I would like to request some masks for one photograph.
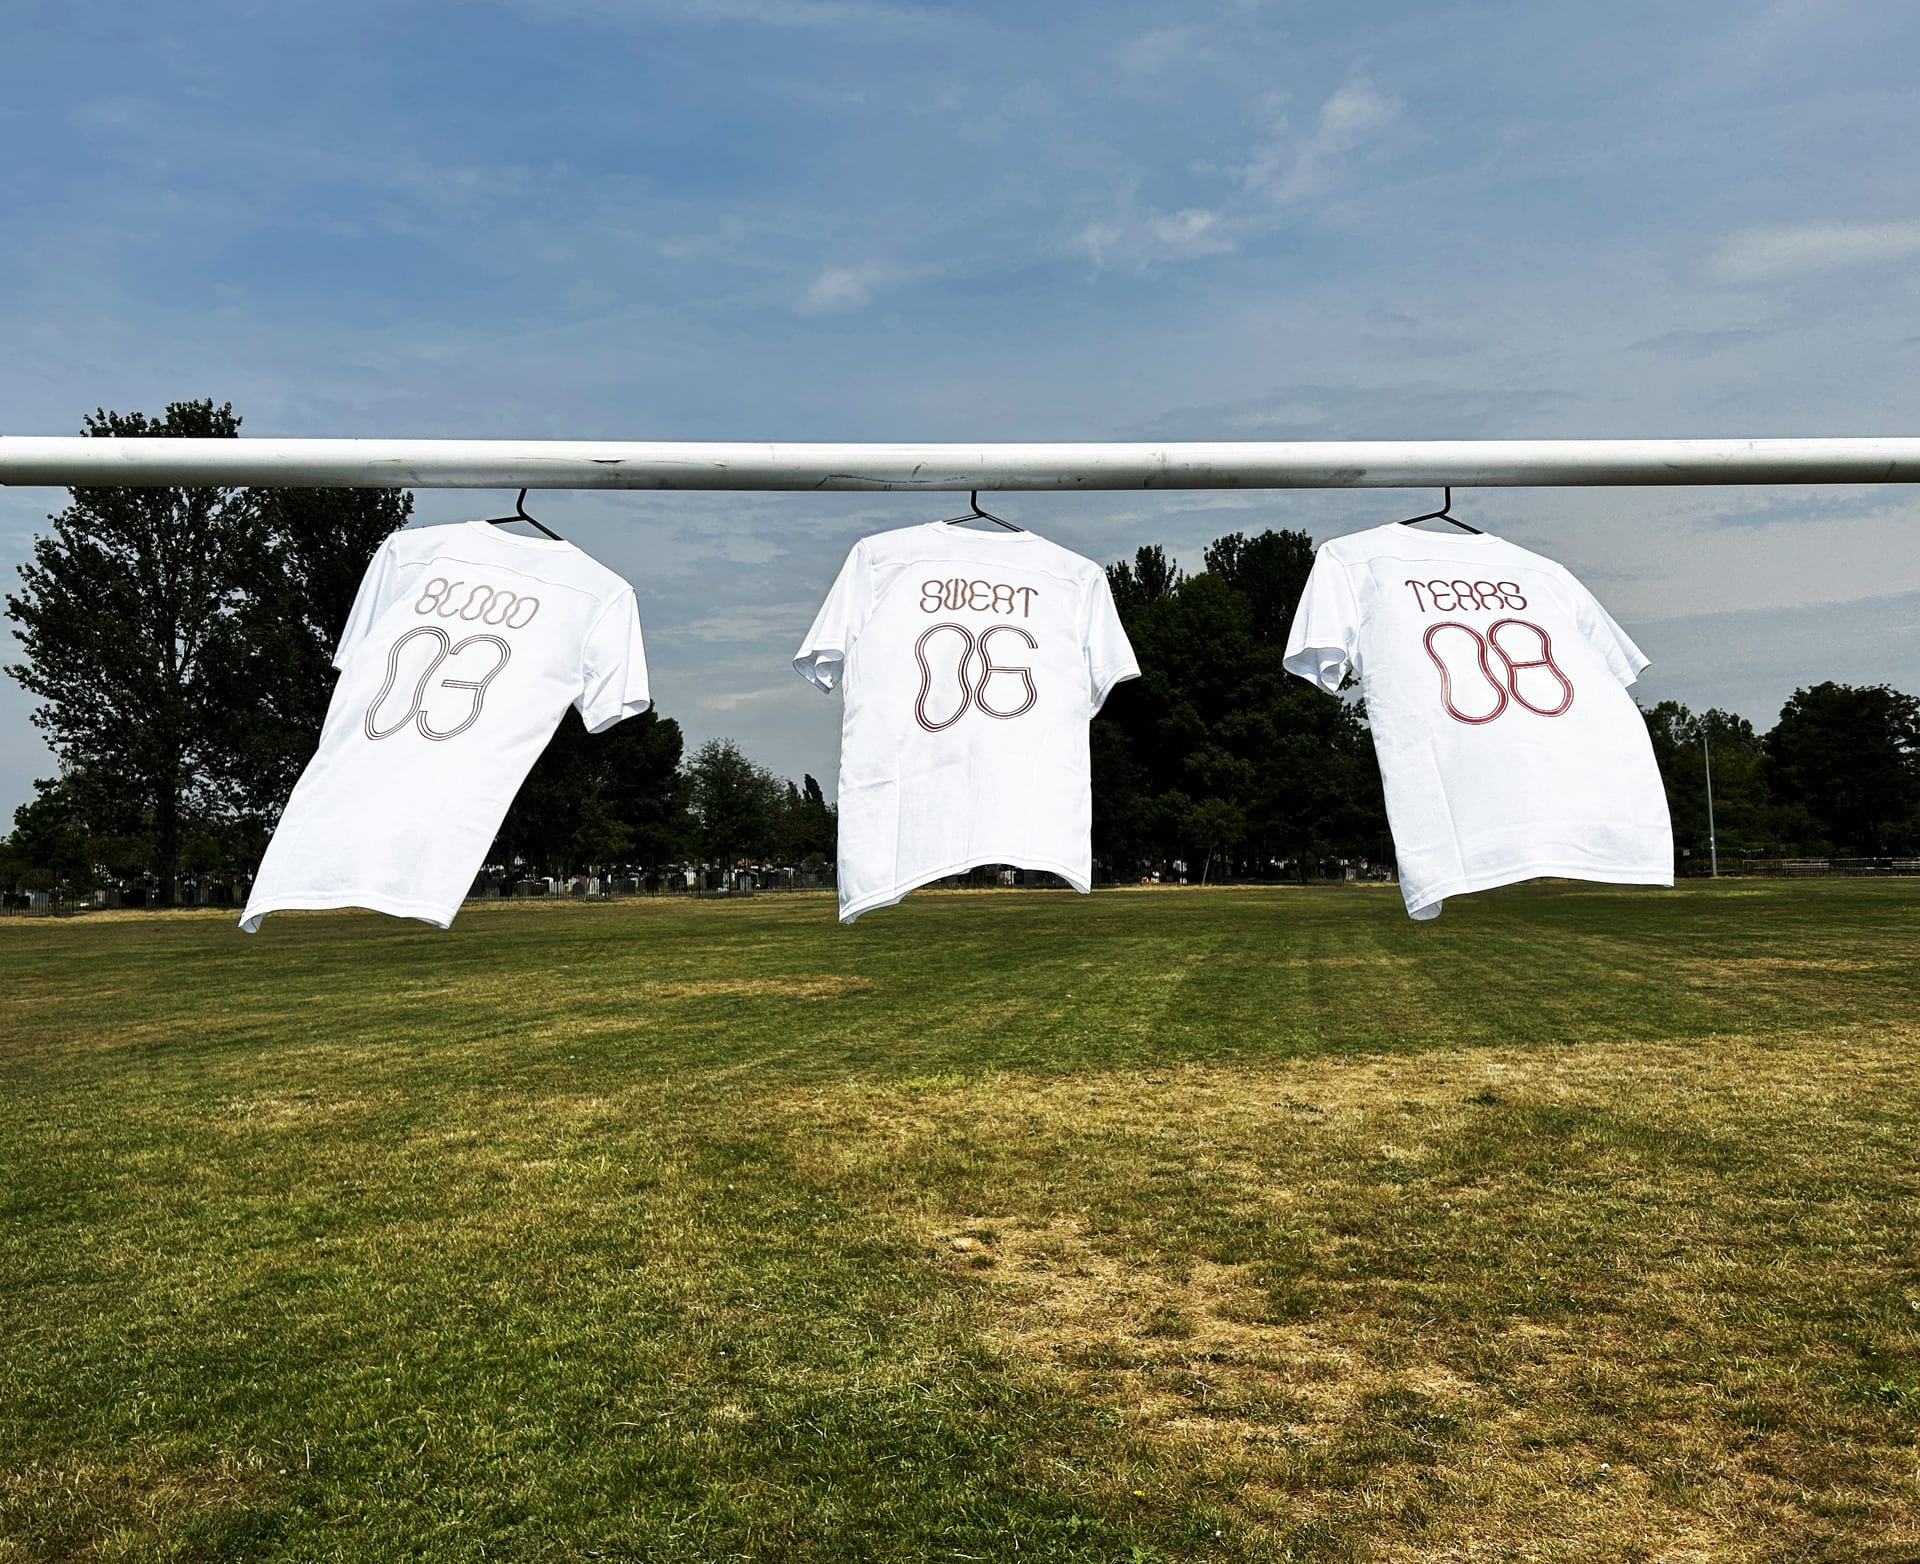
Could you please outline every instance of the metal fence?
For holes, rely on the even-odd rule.
[[[1793,878],[1844,877],[1875,877],[1920,875],[1920,857],[1887,856],[1866,858],[1855,857],[1743,858],[1730,864],[1723,858],[1720,873],[1723,877],[1729,874]]]

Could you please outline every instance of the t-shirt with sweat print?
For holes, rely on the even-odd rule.
[[[843,689],[844,707],[838,794],[840,919],[847,923],[934,880],[987,862],[1054,872],[1082,893],[1091,888],[1089,723],[1114,685],[1139,673],[1100,566],[1028,531],[987,533],[935,522],[870,536],[855,545],[794,659],[795,670],[822,690]]]
[[[447,927],[472,883],[512,801],[570,703],[596,733],[651,704],[635,595],[627,582],[568,542],[519,536],[478,521],[401,530],[383,542],[363,578],[334,659],[339,675],[317,747],[274,832],[240,922],[255,933],[266,913],[283,909],[363,907]]]

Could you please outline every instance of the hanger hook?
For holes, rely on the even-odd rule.
[[[978,503],[978,489],[969,490],[970,513],[961,517],[945,518],[949,522],[962,522],[973,519],[982,519],[990,521],[1009,531],[1020,532],[1024,530],[1017,525],[981,508]]]
[[[1438,510],[1403,519],[1400,524],[1409,525],[1428,520],[1445,520],[1451,525],[1471,534],[1480,535],[1480,529],[1474,527],[1451,514],[1451,485],[1445,485],[1443,489],[1443,504]]]

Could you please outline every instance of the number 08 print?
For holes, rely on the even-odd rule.
[[[990,718],[1009,720],[1023,715],[1037,704],[1037,691],[1029,667],[994,663],[989,641],[997,634],[1010,634],[1021,638],[1030,650],[1037,650],[1037,642],[1023,627],[1006,624],[990,625],[976,634],[960,624],[946,622],[929,627],[915,643],[915,655],[922,677],[914,709],[917,722],[926,731],[936,733],[954,725],[972,706]],[[1018,680],[1024,685],[1024,701],[1011,709],[998,709],[987,700],[989,683],[997,674]],[[951,662],[950,678],[958,698],[949,715],[936,716],[942,705],[937,695],[935,662],[946,663],[950,649],[958,652]],[[977,654],[981,665],[978,679],[970,685],[967,676],[968,664]]]
[[[1442,703],[1449,716],[1463,723],[1480,726],[1504,714],[1510,701],[1542,717],[1560,716],[1571,707],[1575,688],[1554,661],[1549,633],[1532,622],[1509,618],[1494,622],[1484,633],[1454,620],[1432,625],[1424,635],[1425,650],[1439,671]],[[1489,652],[1505,666],[1504,680],[1497,674],[1489,660]]]
[[[512,649],[502,637],[486,633],[472,634],[455,643],[437,626],[417,626],[398,638],[389,651],[385,679],[366,712],[363,725],[367,737],[375,742],[390,738],[412,725],[428,740],[445,741],[468,731],[480,718],[489,684],[509,663]],[[448,659],[456,659],[470,647],[489,645],[496,654],[492,665],[477,679],[443,677],[436,688],[465,691],[471,707],[457,724],[445,730],[436,730],[430,723],[426,706],[429,681]],[[406,709],[391,726],[381,727],[383,712],[398,683],[404,653],[418,638],[436,642],[433,653],[415,679]]]

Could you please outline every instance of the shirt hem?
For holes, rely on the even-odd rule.
[[[1469,894],[1537,878],[1561,877],[1599,883],[1671,887],[1675,881],[1671,869],[1623,869],[1561,863],[1530,863],[1515,868],[1448,880],[1422,895],[1418,902],[1409,899],[1406,904],[1409,916],[1417,917],[1422,911],[1452,896]]]
[[[348,894],[330,895],[288,893],[256,904],[250,901],[243,913],[239,925],[244,933],[256,933],[264,917],[269,913],[290,910],[335,910],[353,908],[371,910],[392,916],[418,919],[441,929],[449,927],[457,910],[444,905],[371,895]]]
[[[1090,894],[1091,884],[1090,875],[1053,860],[986,853],[921,872],[886,889],[870,893],[842,906],[839,912],[839,922],[849,925],[863,914],[881,907],[897,904],[913,891],[935,880],[986,864],[1004,863],[1020,868],[1054,873],[1065,879],[1074,890],[1082,894]]]

